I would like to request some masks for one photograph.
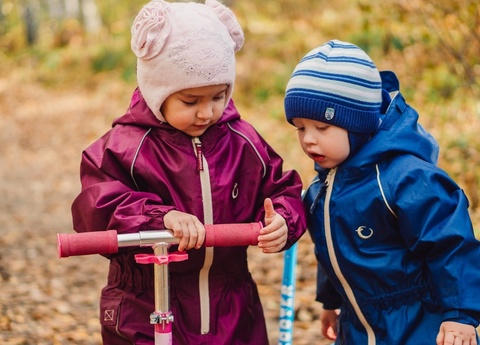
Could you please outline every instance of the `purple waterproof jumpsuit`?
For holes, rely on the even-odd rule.
[[[296,171],[282,172],[282,160],[249,124],[242,120],[231,100],[219,121],[198,138],[193,138],[158,120],[151,112],[137,88],[126,114],[114,121],[113,128],[83,152],[81,166],[82,190],[72,205],[73,224],[76,231],[81,232],[116,229],[119,234],[164,228],[163,217],[168,211],[174,209],[195,215],[205,224],[247,223],[264,220],[263,202],[267,196],[272,199],[275,210],[285,218],[289,231],[286,249],[295,243],[305,231],[306,225],[304,207],[301,200],[302,183]],[[188,260],[169,264],[170,280],[170,306],[175,319],[173,323],[173,341],[175,345],[223,344],[227,345],[242,344],[268,345],[264,316],[257,289],[248,269],[246,247],[216,247],[188,251]],[[153,344],[154,329],[149,318],[154,309],[153,280],[153,265],[139,265],[134,260],[134,254],[152,252],[151,248],[131,247],[109,256],[110,266],[107,285],[102,291],[100,306],[100,319],[104,344]],[[176,251],[176,246],[171,246],[170,251]]]

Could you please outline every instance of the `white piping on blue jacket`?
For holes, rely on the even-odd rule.
[[[383,199],[386,206],[391,213],[392,215],[398,219],[398,217],[390,206],[386,198],[381,182],[380,175],[380,171],[378,165],[379,164],[376,164],[377,182]]]
[[[336,255],[333,243],[330,221],[330,216],[329,205],[332,193],[336,172],[336,168],[332,168],[329,172],[325,182],[327,186],[324,208],[324,224],[328,255],[333,269],[336,275],[344,289],[348,299],[354,310],[358,318],[364,327],[366,331],[368,339],[367,345],[375,345],[376,343],[375,335],[372,328],[366,319],[361,309],[356,300],[353,290],[341,271]]]

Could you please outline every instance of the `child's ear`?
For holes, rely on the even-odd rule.
[[[243,31],[236,18],[233,12],[229,8],[215,0],[206,0],[205,5],[210,7],[214,12],[221,22],[225,25],[229,32],[232,38],[235,43],[234,51],[236,52],[240,50],[243,45],[244,41],[244,36]]]

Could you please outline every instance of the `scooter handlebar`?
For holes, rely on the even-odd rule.
[[[109,254],[118,252],[118,238],[116,230],[109,230],[105,231],[98,231],[85,233],[63,234],[57,234],[57,245],[58,253],[60,258],[64,257],[97,254]]]
[[[118,247],[137,246],[152,246],[156,243],[162,242],[173,243],[178,243],[179,239],[174,237],[172,230],[162,230],[144,231],[132,234],[117,234],[117,230],[98,231],[82,233],[64,234],[57,234],[57,244],[58,254],[60,258],[64,257],[97,254],[110,254],[118,252]],[[256,222],[252,223],[205,225],[206,233],[204,244],[205,247],[221,246],[240,246],[257,245],[260,229],[263,227],[261,222]]]
[[[204,246],[206,247],[229,246],[239,246],[258,245],[258,238],[260,230],[263,226],[261,222],[256,222],[254,223],[232,224],[227,224],[205,225],[206,231]]]

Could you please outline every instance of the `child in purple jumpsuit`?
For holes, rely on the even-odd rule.
[[[306,227],[304,207],[301,200],[302,183],[296,171],[282,171],[282,160],[249,123],[242,120],[231,99],[235,78],[235,53],[243,44],[243,33],[232,12],[215,0],[207,0],[205,4],[193,3],[169,3],[162,0],[154,0],[146,5],[137,16],[132,27],[132,49],[137,57],[137,86],[126,114],[115,120],[111,129],[83,152],[81,166],[82,191],[72,204],[73,225],[77,232],[116,229],[120,235],[152,229],[171,229],[181,241],[169,251],[188,250],[188,260],[170,264],[170,306],[175,319],[173,323],[173,344],[245,344],[268,345],[268,340],[264,317],[257,289],[248,268],[246,246],[202,248],[205,237],[205,224],[217,224],[263,222],[258,245],[264,253],[274,253],[289,248],[301,237]],[[151,248],[133,247],[108,256],[110,264],[107,286],[102,290],[100,305],[100,319],[104,344],[153,344],[154,328],[149,322],[154,306],[153,265],[140,265],[135,262],[134,254],[151,252]]]

